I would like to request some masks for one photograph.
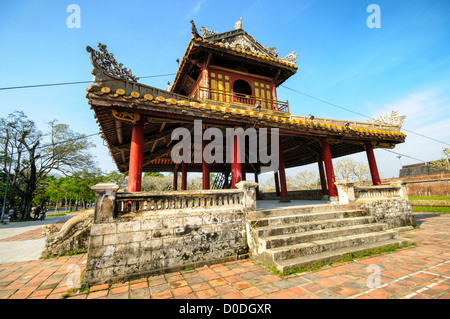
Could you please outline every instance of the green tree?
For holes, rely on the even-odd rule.
[[[127,186],[128,178],[127,176],[123,174],[118,171],[112,171],[108,173],[106,173],[103,177],[103,181],[106,182],[110,182],[115,184],[120,187],[118,188],[124,190]],[[145,173],[144,176],[145,178],[146,174],[148,173]]]
[[[20,210],[22,218],[29,218],[33,197],[38,185],[50,174],[58,171],[65,175],[80,169],[88,169],[94,166],[93,160],[87,150],[94,146],[85,135],[73,132],[68,125],[59,123],[55,120],[48,123],[49,129],[48,133],[43,133],[37,129],[35,123],[27,118],[24,112],[14,111],[6,117],[0,119],[0,149],[4,156],[2,171],[7,173],[8,167],[6,158],[10,158],[12,162],[10,176],[8,182],[11,187],[20,198]]]

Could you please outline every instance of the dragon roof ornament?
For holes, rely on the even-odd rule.
[[[296,51],[293,51],[293,52],[289,54],[285,57],[284,58],[280,58],[280,60],[290,63],[296,64],[296,60],[298,56],[299,55],[294,52]]]
[[[382,124],[388,124],[392,125],[399,126],[401,127],[406,117],[405,115],[401,116],[400,117],[397,111],[391,111],[393,112],[386,114],[388,115],[377,117],[379,118],[372,118],[368,120],[368,122]]]
[[[210,30],[203,26],[200,30],[203,38],[220,42],[227,48],[233,48],[240,49],[264,56],[272,57],[291,64],[296,64],[296,60],[298,56],[295,51],[282,58],[278,57],[279,52],[277,51],[276,47],[270,47],[261,45],[242,29],[242,17],[235,24],[234,35],[233,31],[222,33]],[[198,32],[192,19],[191,21],[193,38],[201,37]]]
[[[98,67],[107,73],[116,77],[136,82],[140,79],[133,75],[131,69],[123,68],[123,63],[118,63],[114,57],[113,52],[109,53],[106,45],[100,43],[98,44],[99,52],[87,45],[86,49],[91,55],[91,61],[93,65]]]
[[[217,34],[217,32],[215,31],[210,30],[206,28],[203,25],[202,28],[200,30],[201,34],[202,32],[203,37],[207,37]]]

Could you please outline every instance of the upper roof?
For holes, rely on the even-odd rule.
[[[235,25],[235,29],[230,31],[219,33],[210,30],[202,26],[199,33],[193,20],[191,20],[192,37],[187,47],[170,91],[180,93],[181,91],[181,84],[186,74],[191,74],[199,71],[203,62],[208,61],[208,65],[220,65],[224,63],[233,63],[236,68],[240,67],[244,64],[250,74],[263,75],[273,79],[275,85],[277,86],[285,81],[297,71],[296,60],[298,55],[294,51],[282,58],[278,57],[278,52],[275,47],[268,47],[261,44],[248,34],[242,27],[242,20],[240,19]]]
[[[275,47],[268,47],[261,44],[248,34],[242,27],[242,19],[241,17],[235,25],[235,29],[227,32],[219,33],[210,30],[202,26],[201,31],[204,40],[212,41],[215,43],[220,43],[224,44],[225,48],[234,48],[239,49],[265,57],[272,58],[284,63],[290,64],[295,68],[296,59],[298,55],[295,51],[282,58],[277,57],[279,53]],[[194,38],[199,38],[195,36],[195,30],[194,32]]]

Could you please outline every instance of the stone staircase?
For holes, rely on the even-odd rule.
[[[364,210],[358,209],[356,205],[322,205],[289,207],[257,211],[248,216],[247,229],[248,242],[252,258],[276,267],[281,273],[294,268],[306,266],[321,262],[332,261],[345,257],[350,253],[357,253],[371,249],[377,249],[393,245],[402,246],[410,241],[400,238],[397,231],[388,228],[387,224],[377,222],[374,216],[368,216]]]

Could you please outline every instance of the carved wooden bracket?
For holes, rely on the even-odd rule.
[[[112,113],[113,115],[116,119],[130,122],[134,124],[140,119],[140,115],[139,113],[135,113],[123,111],[120,111],[112,110]]]

